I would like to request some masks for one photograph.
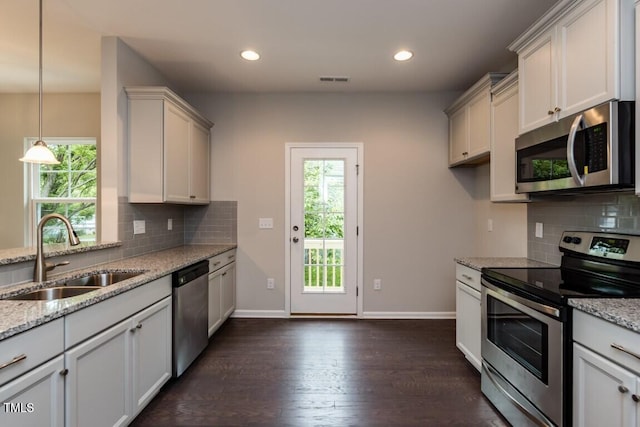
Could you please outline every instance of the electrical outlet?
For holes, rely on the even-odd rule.
[[[535,224],[535,237],[538,238],[543,238],[543,223],[537,222]]]
[[[493,230],[493,221],[490,217],[487,221],[487,230],[488,232],[492,232]]]
[[[170,218],[169,217],[167,224],[167,230],[172,230],[173,228],[173,220]]]
[[[133,229],[134,235],[139,234],[144,234],[146,233],[145,226],[145,220],[134,220],[133,223]]]
[[[275,287],[275,282],[274,278],[267,278],[267,289],[274,289]]]
[[[374,279],[373,286],[374,290],[381,290],[381,279]]]
[[[259,228],[262,229],[273,229],[273,218],[259,218]]]

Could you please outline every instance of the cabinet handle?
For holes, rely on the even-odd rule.
[[[232,255],[228,256],[228,259],[231,260],[235,258],[235,255]]]
[[[69,372],[70,371],[66,368],[64,369],[63,369],[59,372],[61,376],[66,376]]]
[[[558,113],[562,111],[561,108],[557,107],[554,108],[554,113]]]
[[[613,344],[612,342],[611,347],[617,350],[621,351],[638,359],[640,359],[640,354],[639,354],[627,349],[621,345],[614,343]]]
[[[134,333],[136,330],[137,329],[141,329],[143,324],[139,323],[134,327],[130,328],[130,332]]]
[[[466,151],[462,153],[463,156],[467,156],[468,155],[468,151],[467,153]]]
[[[226,270],[222,275],[222,276],[226,276],[227,274]]]
[[[21,361],[26,359],[27,358],[26,354],[22,354],[18,356],[15,356],[12,360],[1,365],[0,364],[0,369],[3,369]]]
[[[190,195],[190,197],[189,195],[190,199],[194,199],[197,197],[194,195]]]
[[[473,281],[473,277],[470,276],[465,274],[462,274],[462,277],[470,281]]]
[[[554,113],[554,111],[552,110],[548,110],[548,115],[553,115]]]
[[[214,262],[213,265],[214,267],[219,265],[221,262],[222,261],[216,261],[218,262]]]
[[[629,390],[628,388],[623,385],[619,385],[618,388],[619,392],[625,394],[623,393],[627,393]]]
[[[635,394],[632,395],[632,400],[637,403],[638,402],[640,402],[640,397]]]

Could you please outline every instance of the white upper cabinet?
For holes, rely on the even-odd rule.
[[[497,84],[492,90],[491,117],[491,151],[490,174],[491,201],[496,202],[507,202],[528,201],[528,194],[515,194],[515,171],[516,167],[515,156],[515,139],[518,135],[518,113],[519,109],[518,100],[518,72],[514,71]]]
[[[529,30],[508,48],[518,53],[520,104],[519,133],[524,133],[564,117],[613,99],[634,100],[634,41],[633,0],[561,0]]]
[[[212,123],[169,89],[164,87],[126,87],[126,91],[129,99],[129,203],[155,203],[208,204],[210,200],[210,130]]]
[[[480,163],[488,160],[490,152],[490,121],[491,87],[506,75],[502,73],[489,73],[458,98],[445,112],[449,118],[449,166]]]

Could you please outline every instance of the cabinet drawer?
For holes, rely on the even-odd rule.
[[[481,289],[481,275],[480,271],[475,270],[471,268],[458,263],[456,265],[456,278],[457,280],[466,284],[478,291],[482,290]]]
[[[640,375],[640,334],[602,319],[578,310],[573,309],[573,340],[583,345]],[[637,357],[619,349],[613,347],[614,345],[621,347],[626,350],[637,355]]]
[[[231,250],[227,251],[217,255],[209,259],[209,272],[213,272],[234,261],[235,261],[236,252],[235,248]]]
[[[63,352],[63,317],[9,338],[0,342],[0,365],[6,365],[0,369],[0,384],[3,384]],[[16,363],[11,363],[14,359]]]

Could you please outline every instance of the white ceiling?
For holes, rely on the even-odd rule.
[[[515,62],[515,55],[505,47],[525,30],[557,0],[44,0],[44,92],[100,91],[100,36],[117,36],[159,69],[180,91],[423,91],[464,89],[488,71],[507,71]],[[38,0],[0,0],[0,92],[37,92]],[[404,63],[393,62],[392,53],[401,48],[413,50],[416,57]],[[245,62],[238,53],[249,47],[263,55],[259,62]],[[319,83],[318,78],[325,75],[351,77],[350,83]]]

